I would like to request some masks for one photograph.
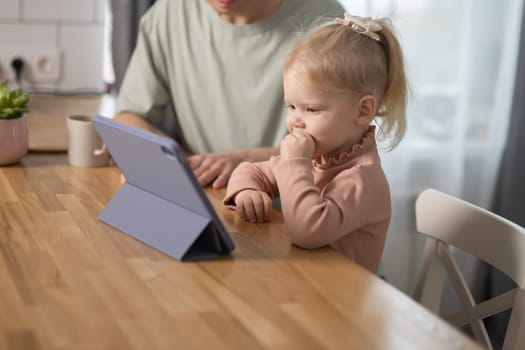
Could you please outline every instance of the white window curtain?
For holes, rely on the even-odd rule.
[[[504,145],[512,101],[523,0],[340,0],[343,6],[353,15],[391,18],[403,47],[410,86],[407,136],[394,151],[382,154],[383,165],[391,186],[393,205],[393,216],[382,261],[381,272],[391,284],[408,293],[412,290],[423,243],[415,232],[414,209],[415,198],[423,189],[431,187],[462,198],[490,209],[502,149]],[[466,256],[462,264],[467,277],[474,278],[475,263]]]

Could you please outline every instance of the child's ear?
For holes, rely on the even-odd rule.
[[[355,122],[359,125],[366,125],[372,121],[376,117],[377,103],[376,98],[371,95],[365,95],[359,100],[358,105],[358,114]]]

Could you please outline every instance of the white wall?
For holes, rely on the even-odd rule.
[[[14,57],[21,56],[27,62],[22,73],[20,85],[28,90],[38,92],[95,93],[104,91],[104,83],[102,78],[104,41],[104,16],[106,0],[0,0],[0,81],[9,80],[10,84],[14,83],[14,74],[10,64]]]

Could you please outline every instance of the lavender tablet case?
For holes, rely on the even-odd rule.
[[[96,129],[127,181],[115,195],[99,215],[100,220],[149,245],[178,260],[198,260],[207,259],[230,253],[234,248],[234,244],[190,168],[183,153],[175,141],[118,122],[101,116],[95,116],[93,120]]]

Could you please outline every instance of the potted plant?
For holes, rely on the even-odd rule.
[[[17,162],[27,153],[28,147],[28,132],[26,112],[28,112],[27,106],[30,96],[21,89],[10,90],[6,81],[0,84],[0,166]]]

